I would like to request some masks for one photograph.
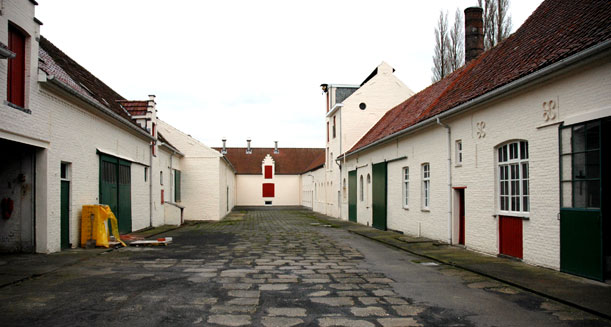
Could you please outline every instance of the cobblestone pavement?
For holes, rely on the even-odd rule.
[[[367,261],[362,252],[339,237],[340,230],[332,231],[300,211],[249,211],[246,215],[234,214],[229,221],[189,225],[166,234],[174,237],[174,243],[167,247],[131,247],[113,251],[49,274],[0,289],[0,321],[3,326],[57,325],[88,326],[277,326],[470,326],[476,323],[468,317],[474,313],[458,308],[449,308],[417,299],[417,293],[398,289],[396,281]],[[608,326],[606,322],[540,299],[534,302],[537,313],[547,325]],[[508,287],[479,278],[450,267],[443,267],[438,274],[464,280],[467,289],[495,289],[499,296],[513,296],[519,292]]]

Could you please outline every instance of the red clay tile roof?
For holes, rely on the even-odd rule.
[[[267,154],[271,156],[275,163],[275,174],[300,174],[307,171],[309,164],[322,154],[324,159],[325,149],[319,148],[280,148],[278,154],[274,154],[274,148],[252,148],[252,154],[246,154],[246,148],[227,148],[227,152],[225,156],[235,168],[237,174],[262,174],[262,163]],[[213,148],[220,152],[222,148]]]
[[[515,33],[494,48],[484,53],[447,77],[416,94],[389,111],[349,150],[348,154],[379,140],[457,106],[502,86],[607,40],[611,39],[611,0],[545,0]]]
[[[128,112],[120,105],[118,101],[124,101],[125,99],[84,68],[77,63],[45,38],[41,36],[39,44],[39,68],[48,74],[67,85],[80,94],[90,99],[111,110],[122,117],[134,123],[135,125],[140,127],[141,126],[132,120]]]
[[[128,100],[117,100],[117,101],[124,109],[128,111],[131,116],[142,116],[146,115],[148,108],[148,101],[144,100],[145,101],[135,100],[134,101]]]
[[[324,149],[321,150],[323,150],[304,170],[303,173],[315,170],[319,168],[324,166],[326,159],[326,155]]]

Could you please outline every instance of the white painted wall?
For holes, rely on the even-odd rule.
[[[300,205],[301,201],[300,195],[301,191],[300,180],[300,175],[274,175],[273,179],[264,179],[264,175],[249,175],[237,174],[236,178],[237,200],[236,205],[243,206],[260,206],[265,205],[265,200],[271,200],[273,205],[289,205],[291,206]],[[275,183],[275,198],[262,198],[262,183]]]
[[[316,179],[315,183],[318,190],[318,198],[314,204],[313,210],[330,216],[339,217],[343,219],[348,219],[347,202],[347,193],[344,201],[342,186],[342,175],[347,173],[340,171],[340,166],[335,162],[335,158],[347,151],[388,111],[411,96],[413,92],[393,74],[393,68],[383,61],[377,68],[378,71],[376,75],[347,98],[342,101],[343,106],[325,119],[329,126],[329,140],[326,144],[327,149],[325,166],[322,171],[314,174]],[[335,105],[335,87],[331,87],[329,92],[331,108]],[[334,118],[336,125],[336,136],[334,139],[332,130]],[[359,106],[362,102],[366,104],[366,109],[362,110]],[[369,210],[367,205],[363,205],[362,210]]]
[[[58,93],[40,87],[33,99],[32,110],[42,113],[47,117],[44,129],[48,131],[50,143],[46,157],[46,180],[47,194],[41,205],[46,204],[46,217],[37,216],[37,224],[46,223],[46,228],[37,230],[37,235],[45,234],[45,238],[37,237],[37,252],[52,252],[60,250],[60,168],[61,162],[71,163],[71,190],[70,235],[71,243],[76,247],[80,238],[80,216],[83,205],[99,203],[99,158],[97,150],[132,161],[131,169],[132,191],[132,230],[137,230],[149,226],[149,190],[148,183],[144,181],[144,167],[149,165],[150,156],[149,140],[135,132],[118,127],[116,123],[100,116],[95,108],[88,110],[86,105],[78,103]]]

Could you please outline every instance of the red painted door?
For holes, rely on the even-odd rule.
[[[464,193],[464,189],[460,189],[462,190],[458,190],[459,198],[459,239],[458,243],[462,245],[465,245],[465,204]]]
[[[506,255],[522,259],[523,257],[523,243],[522,220],[521,218],[503,216],[499,216],[499,222],[500,254]]]

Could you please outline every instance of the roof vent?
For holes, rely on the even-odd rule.
[[[252,154],[251,143],[251,138],[248,138],[247,141],[247,145],[246,154]]]
[[[227,153],[226,144],[226,140],[227,142],[226,138],[223,138],[222,141],[222,148],[221,152],[222,154],[226,154]]]
[[[274,141],[275,145],[274,150],[274,154],[278,154],[279,153],[278,142],[279,141]]]

